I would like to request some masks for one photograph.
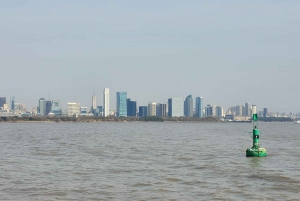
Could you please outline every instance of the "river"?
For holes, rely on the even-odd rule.
[[[267,158],[245,158],[245,150],[253,145],[249,133],[253,126],[249,123],[144,123],[140,122],[122,123],[105,123],[0,123],[0,200],[129,200],[279,200],[300,200],[300,167],[299,163],[300,155],[300,124],[288,123],[259,123],[259,128],[262,132],[260,139],[261,147],[267,148]]]

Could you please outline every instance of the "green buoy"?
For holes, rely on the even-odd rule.
[[[259,146],[259,141],[260,131],[258,129],[258,120],[256,110],[256,105],[253,105],[252,107],[253,119],[252,117],[253,125],[253,130],[252,134],[253,142],[253,146],[250,148],[246,150],[246,157],[266,157],[266,149]]]

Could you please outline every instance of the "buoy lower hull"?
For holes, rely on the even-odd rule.
[[[266,154],[266,149],[264,148],[260,148],[256,149],[254,148],[250,148],[246,150],[246,157],[266,157],[267,153]]]

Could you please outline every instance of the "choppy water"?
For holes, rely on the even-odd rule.
[[[252,140],[247,132],[251,130],[252,125],[248,123],[134,123],[16,123],[0,123],[0,200],[253,200],[300,200],[300,151],[299,147],[300,131],[300,125],[291,123],[260,123],[260,128],[263,132],[261,138],[261,146],[267,149],[268,154],[267,158],[245,158],[245,149],[252,146]]]

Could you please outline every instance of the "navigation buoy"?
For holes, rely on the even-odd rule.
[[[253,133],[252,131],[253,144],[252,148],[248,148],[246,151],[246,157],[266,157],[266,149],[259,146],[259,141],[260,131],[258,129],[258,119],[256,109],[256,105],[253,105],[252,107],[253,119],[252,117],[253,125]]]

